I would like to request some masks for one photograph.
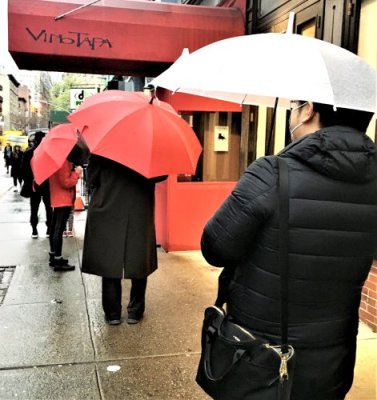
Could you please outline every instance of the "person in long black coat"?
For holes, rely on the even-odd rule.
[[[11,155],[11,175],[13,179],[14,191],[16,192],[18,191],[17,186],[18,182],[21,188],[22,180],[22,173],[21,169],[23,157],[23,153],[20,146],[19,145],[15,145],[13,151]]]
[[[7,171],[7,175],[9,172],[9,168],[11,165],[11,164],[12,146],[8,143],[7,143],[4,148],[4,155],[5,167]]]
[[[157,269],[157,257],[154,215],[155,195],[155,183],[167,178],[163,177],[148,179],[123,165],[103,157],[91,155],[87,170],[87,176],[90,193],[90,198],[85,232],[82,263],[82,272],[98,275],[102,277],[102,302],[106,322],[115,325],[121,323],[121,303],[122,295],[121,278],[127,278],[132,280],[127,322],[131,324],[139,322],[143,316],[145,308],[145,295],[147,283],[147,277]]]
[[[52,211],[50,199],[50,191],[48,179],[43,182],[39,185],[36,184],[31,166],[31,162],[35,149],[38,147],[45,135],[44,131],[37,131],[35,134],[34,145],[25,151],[21,167],[21,176],[23,181],[23,185],[21,189],[20,195],[26,198],[30,198],[30,222],[32,229],[32,238],[35,239],[39,238],[38,228],[39,219],[38,214],[41,201],[44,203],[46,216],[46,224],[47,228],[46,233],[46,237],[49,237],[50,231],[50,227],[52,216]]]
[[[290,122],[293,142],[277,155],[287,161],[289,173],[290,216],[289,221],[289,299],[288,341],[296,350],[297,362],[294,374],[291,400],[343,400],[352,385],[358,327],[358,313],[362,288],[377,252],[377,154],[375,145],[364,133],[373,114],[339,109],[335,112],[331,106],[302,102],[294,102]],[[231,194],[206,225],[202,237],[201,246],[204,257],[210,264],[221,267],[228,273],[227,308],[231,318],[265,340],[280,343],[280,281],[278,239],[279,230],[278,201],[278,173],[277,156],[267,156],[257,160],[250,165]]]

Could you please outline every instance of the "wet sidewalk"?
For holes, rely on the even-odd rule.
[[[202,258],[200,252],[183,252],[169,253],[159,250],[159,268],[148,280],[146,316],[138,325],[109,326],[104,323],[101,301],[100,278],[79,273],[86,212],[75,213],[74,238],[64,238],[63,252],[76,267],[76,271],[61,273],[52,271],[48,264],[48,241],[43,223],[39,224],[39,239],[32,239],[29,218],[29,202],[13,192],[12,181],[0,166],[0,265],[9,278],[0,286],[5,294],[2,300],[0,295],[0,400],[16,399],[33,400],[51,399],[56,400],[90,399],[115,400],[121,399],[134,400],[145,399],[168,400],[172,399],[201,400],[209,399],[194,382],[200,348],[200,330],[204,308],[213,302],[215,296],[218,270],[209,266]],[[347,400],[376,400],[377,356],[377,335],[362,325],[359,337],[355,383]],[[123,293],[124,317],[129,291],[129,281],[123,281]],[[43,207],[39,212],[44,222]]]

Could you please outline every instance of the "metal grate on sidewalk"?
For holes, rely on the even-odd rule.
[[[2,304],[14,273],[16,267],[17,266],[14,265],[10,266],[0,266],[0,307]]]

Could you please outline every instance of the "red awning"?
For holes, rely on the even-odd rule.
[[[175,110],[184,112],[199,111],[208,111],[215,112],[213,111],[234,112],[242,112],[242,105],[235,103],[200,96],[177,92],[178,93],[172,93],[171,91],[161,88],[157,88],[157,97],[161,100],[167,102],[173,106]]]
[[[9,50],[20,69],[26,69],[140,76],[157,76],[179,57],[183,48],[187,47],[190,52],[215,41],[244,34],[245,30],[243,13],[236,8],[207,7],[146,1],[118,0],[108,0],[106,6],[89,6],[55,21],[55,17],[71,10],[80,5],[67,2],[40,0],[9,0]]]

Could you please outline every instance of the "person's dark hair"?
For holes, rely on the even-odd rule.
[[[38,146],[44,137],[45,135],[46,134],[42,131],[39,131],[35,132],[34,136],[34,140],[35,146]]]
[[[329,105],[320,103],[313,103],[314,111],[320,113],[320,120],[322,127],[326,127],[338,125],[351,127],[361,132],[365,132],[374,114],[371,112],[355,110],[351,109],[337,108],[335,112],[333,105]],[[299,101],[296,103],[301,104],[305,103],[305,101]]]

